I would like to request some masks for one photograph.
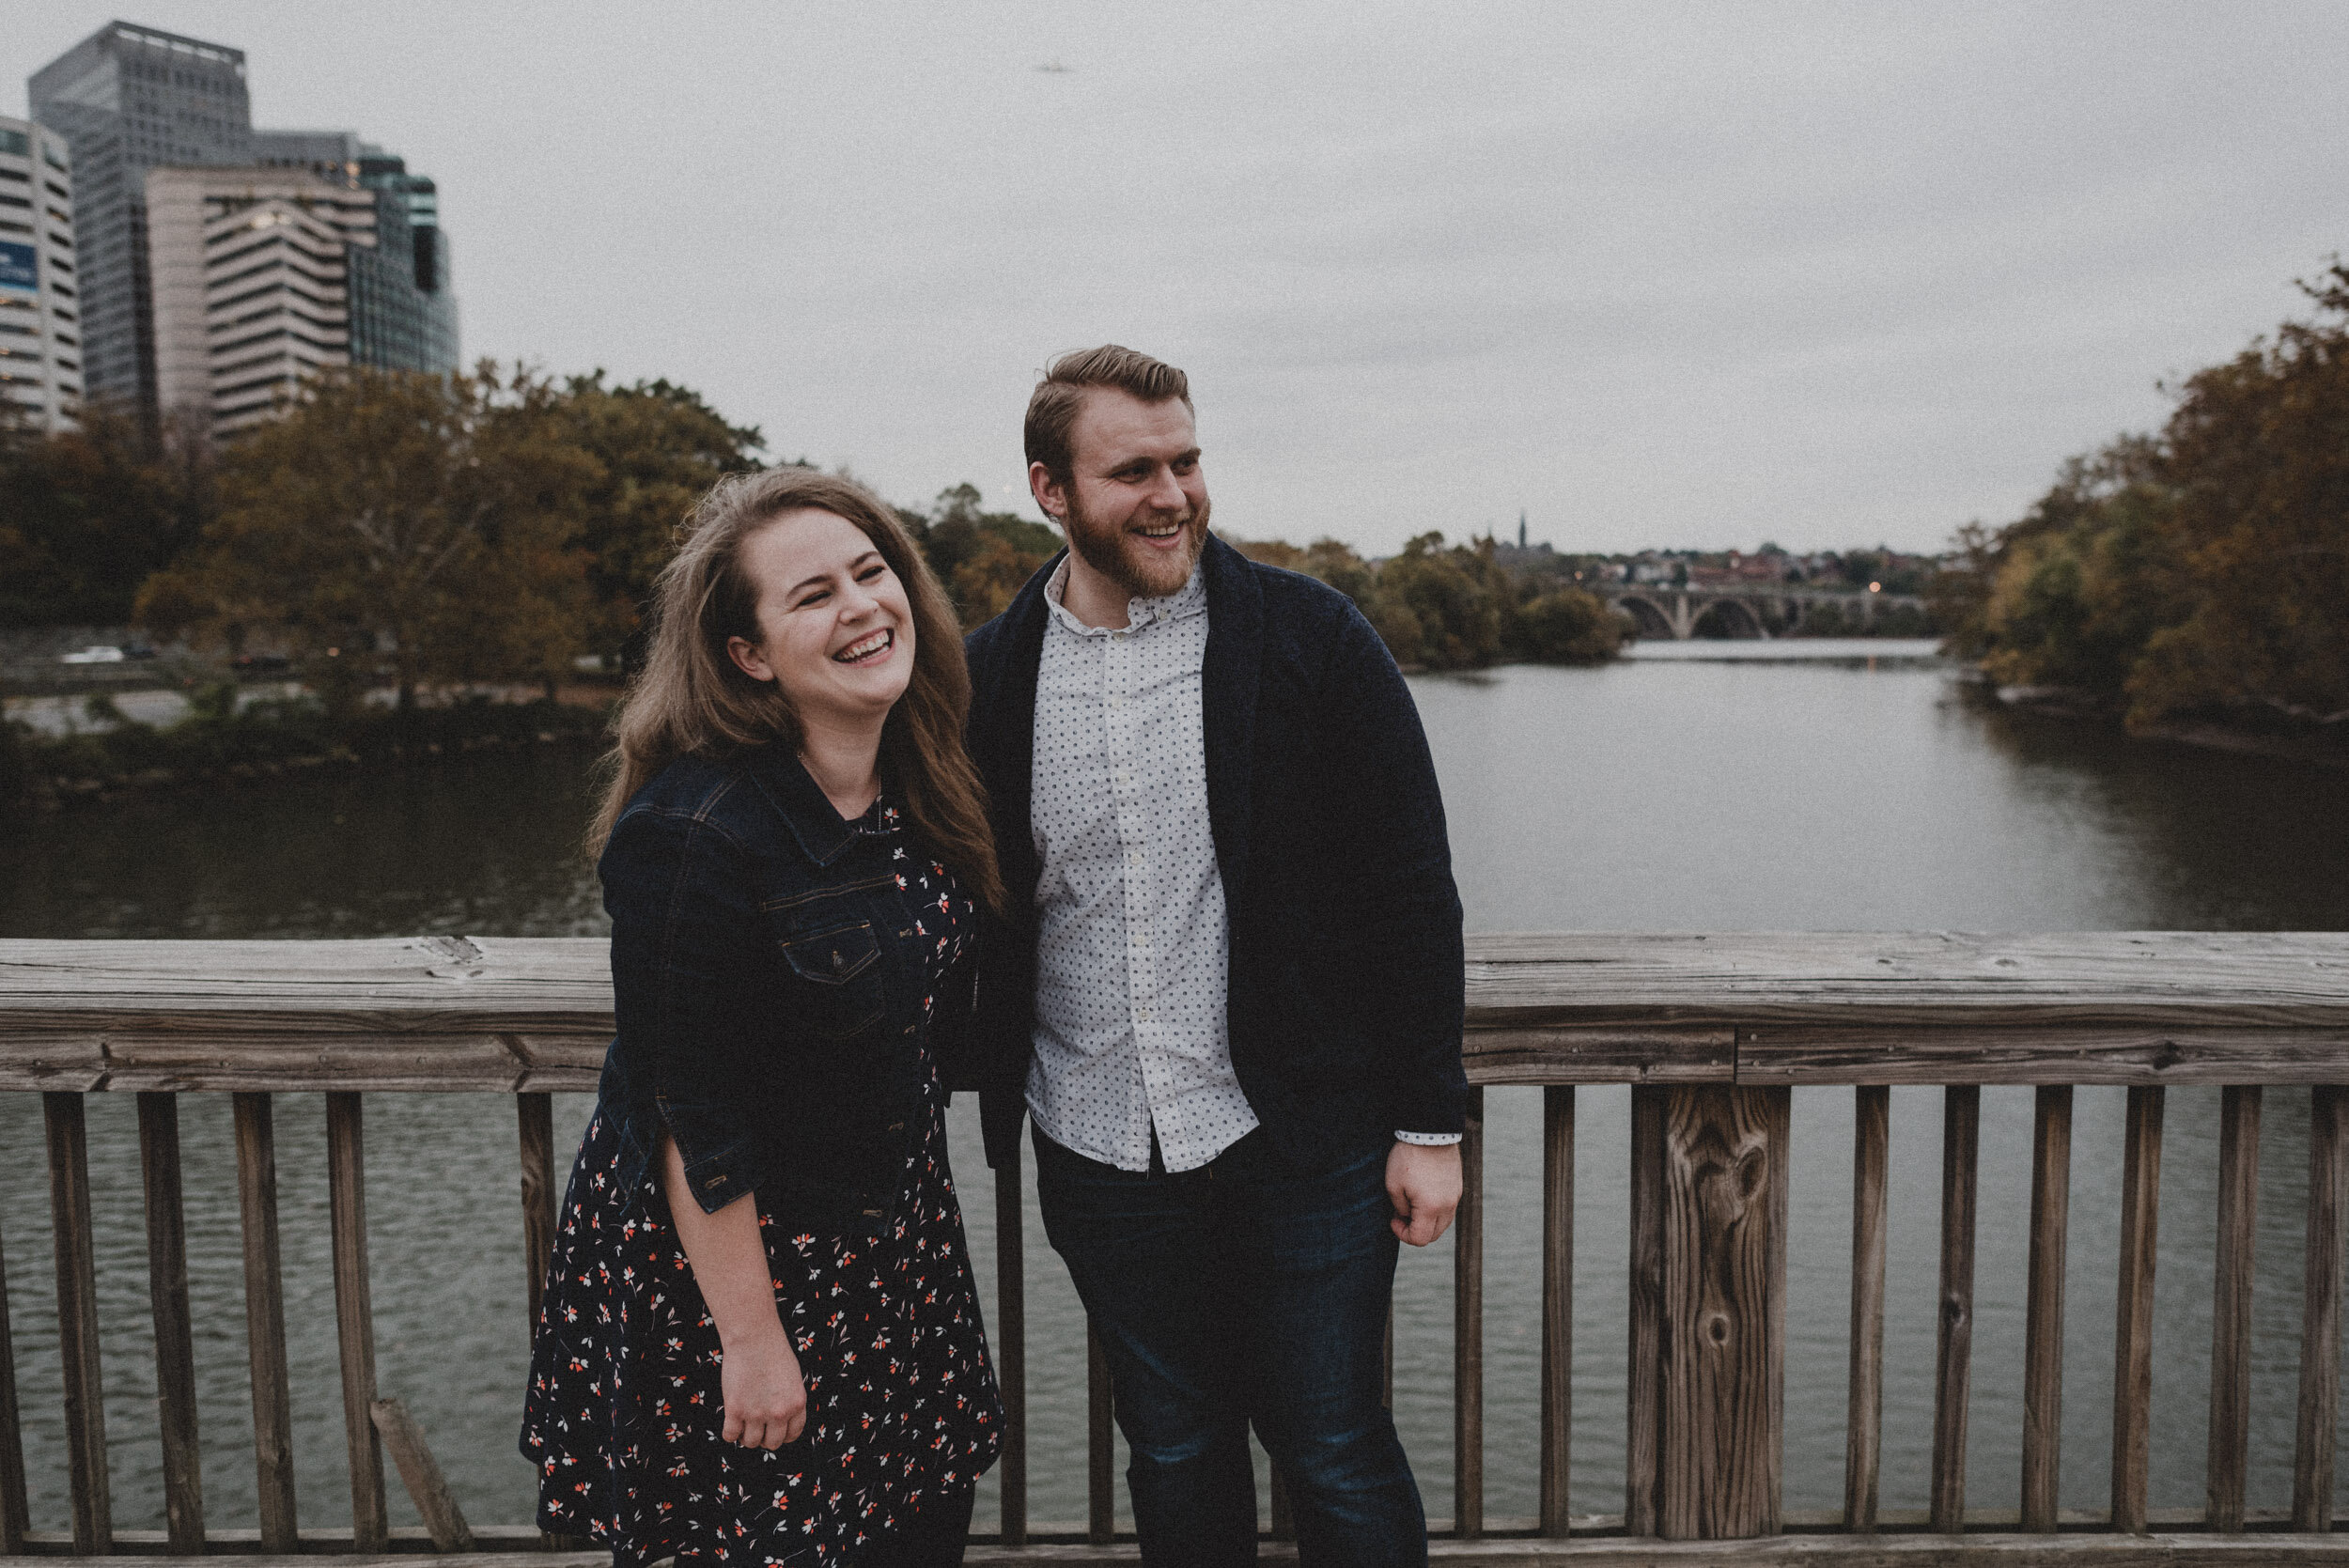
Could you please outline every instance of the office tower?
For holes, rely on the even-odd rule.
[[[377,247],[378,194],[298,167],[158,167],[146,176],[145,195],[153,292],[153,332],[159,411],[166,418],[222,438],[268,417],[315,368],[352,364],[351,280],[354,257],[370,257]]]
[[[85,393],[134,404],[150,416],[157,406],[147,246],[146,176],[151,168],[172,164],[237,164],[250,163],[252,132],[243,52],[116,21],[36,72],[27,83],[33,118],[63,134],[72,149]]]
[[[435,181],[408,172],[404,160],[347,132],[258,131],[254,137],[256,163],[306,169],[320,177],[373,193],[376,204],[375,241],[352,249],[348,258],[351,363],[380,368],[444,373],[459,368],[457,307],[450,283],[448,241],[439,225]]]
[[[73,177],[69,147],[64,137],[37,122],[0,116],[0,421],[23,423],[47,433],[72,427],[83,389],[81,301],[73,220]]]

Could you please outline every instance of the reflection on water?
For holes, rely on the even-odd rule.
[[[2292,765],[2130,742],[2070,723],[1981,710],[1929,662],[1684,656],[1584,670],[1525,668],[1414,681],[1444,782],[1464,898],[1474,929],[2349,927],[2349,780]],[[255,784],[233,796],[185,795],[46,820],[0,842],[0,935],[347,937],[410,933],[597,934],[602,918],[575,845],[590,801],[583,753],[485,755],[407,775]],[[524,1349],[511,1109],[485,1095],[371,1095],[367,1100],[371,1241],[382,1388],[416,1411],[473,1520],[524,1520],[531,1478],[512,1450]],[[1796,1509],[1840,1502],[1848,1296],[1850,1093],[1820,1089],[1795,1096],[1786,1500]],[[1488,1093],[1487,1516],[1532,1513],[1538,1327],[1539,1093]],[[2201,1502],[2216,1166],[2216,1090],[2169,1096],[2156,1298],[2155,1503]],[[1582,1090],[1579,1120],[1574,1497],[1578,1512],[1621,1508],[1626,1091]],[[255,1523],[232,1153],[225,1096],[186,1095],[182,1107],[209,1515],[218,1528]],[[96,1094],[89,1107],[116,1514],[122,1528],[159,1527],[162,1508],[132,1105]],[[2030,1094],[1984,1094],[1969,1500],[1989,1507],[2015,1501]],[[2122,1094],[2081,1090],[2076,1114],[2063,1465],[2066,1506],[2101,1508],[2107,1496]],[[1929,1445],[1940,1105],[1937,1090],[1894,1093],[1884,1506],[1922,1506]],[[315,1529],[346,1522],[319,1098],[285,1095],[277,1117],[303,1520]],[[64,1528],[66,1489],[38,1101],[0,1094],[0,1191],[37,1524]],[[2261,1177],[2252,1505],[2289,1498],[2308,1095],[2269,1094]],[[1084,1516],[1082,1319],[1031,1207],[1028,1219],[1032,1513],[1045,1520]],[[1450,1247],[1406,1257],[1398,1284],[1397,1409],[1432,1514],[1451,1513]],[[954,1153],[970,1192],[987,1190],[970,1106],[954,1113]],[[974,1263],[992,1279],[991,1203],[968,1208]],[[576,1141],[587,1101],[558,1100],[558,1142]],[[413,1519],[395,1479],[394,1518]]]

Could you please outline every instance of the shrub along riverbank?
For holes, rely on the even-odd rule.
[[[0,816],[52,811],[70,804],[113,799],[130,791],[227,784],[324,770],[412,766],[490,748],[560,744],[601,746],[609,706],[543,700],[517,702],[473,698],[403,710],[368,705],[337,715],[314,697],[269,699],[240,705],[234,684],[226,682],[195,690],[184,718],[163,726],[124,720],[105,697],[93,698],[86,710],[91,725],[62,736],[39,735],[22,723],[0,723]]]

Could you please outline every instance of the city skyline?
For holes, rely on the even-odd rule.
[[[467,350],[567,371],[672,378],[768,433],[773,456],[848,465],[907,505],[964,479],[1025,513],[1015,430],[1033,371],[1052,351],[1112,336],[1182,363],[1194,376],[1220,524],[1241,536],[1336,537],[1382,555],[1419,531],[1513,533],[1519,508],[1558,549],[1941,547],[1961,523],[2016,517],[2072,455],[2166,416],[2156,381],[2227,357],[2303,305],[2290,286],[2341,248],[2327,156],[2349,117],[2321,69],[2349,39],[2349,17],[2311,5],[2215,20],[2195,8],[1986,8],[1952,20],[1827,8],[1774,15],[1497,7],[1439,21],[1404,8],[1283,12],[1019,5],[987,15],[683,5],[651,27],[628,7],[577,7],[561,27],[448,7],[355,8],[291,28],[268,6],[194,2],[132,13],[62,0],[14,29],[0,64],[21,77],[115,16],[244,50],[257,124],[353,124],[432,171],[464,250]]]

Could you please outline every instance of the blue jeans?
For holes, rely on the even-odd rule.
[[[1143,1562],[1153,1568],[1215,1568],[1256,1560],[1256,1498],[1247,1436],[1251,1423],[1288,1482],[1302,1563],[1373,1568],[1426,1563],[1425,1524],[1419,1495],[1382,1397],[1384,1332],[1397,1253],[1384,1182],[1386,1143],[1326,1171],[1289,1168],[1255,1132],[1204,1168],[1178,1173],[1121,1172],[1035,1137],[1039,1198],[1049,1240],[1066,1263],[1105,1346],[1118,1422],[1130,1447],[1129,1487]]]

